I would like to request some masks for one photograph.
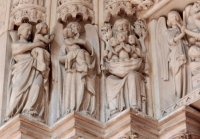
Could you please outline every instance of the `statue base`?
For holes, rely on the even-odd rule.
[[[3,125],[0,129],[0,138],[3,139],[62,139],[60,138],[69,139],[117,139],[130,138],[132,137],[140,139],[148,139],[146,138],[155,139],[164,139],[168,138],[175,139],[177,138],[175,137],[186,136],[200,137],[200,123],[199,116],[200,118],[200,113],[194,109],[188,106],[177,109],[174,112],[158,121],[142,113],[132,109],[128,109],[124,111],[120,114],[106,122],[107,123],[102,123],[94,119],[85,116],[77,112],[73,112],[61,119],[51,127],[42,123],[34,121],[22,115],[18,115],[8,122]]]

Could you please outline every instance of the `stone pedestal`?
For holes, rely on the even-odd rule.
[[[200,113],[194,109],[188,106],[182,107],[174,111],[174,112],[160,120],[156,120],[149,117],[137,111],[130,109],[125,110],[121,114],[117,116],[105,123],[102,123],[98,121],[75,112],[72,113],[65,117],[61,119],[56,123],[52,126],[48,126],[44,124],[34,121],[29,118],[22,115],[18,115],[10,121],[3,125],[0,129],[0,138],[3,139],[125,139],[133,137],[137,137],[139,139],[174,139],[179,136],[185,136],[187,135],[196,137],[200,137]]]

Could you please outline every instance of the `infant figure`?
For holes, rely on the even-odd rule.
[[[86,46],[86,41],[83,41],[85,40],[79,38],[80,36],[81,26],[76,22],[74,22],[70,24],[63,30],[63,35],[66,46],[66,50],[68,53],[67,55],[60,59],[61,64],[62,63],[65,63],[65,69],[73,72],[75,69],[81,72],[83,72],[87,73],[88,71],[88,64],[90,63],[90,59],[87,59],[87,52],[84,48],[85,44]],[[76,59],[76,62],[72,62],[71,63],[72,59]],[[78,66],[79,65],[81,66]]]
[[[119,53],[119,59],[120,63],[122,61],[128,61],[130,58],[129,54],[131,53],[131,49],[130,45],[126,44],[127,42],[127,35],[124,33],[117,33],[117,38],[119,42],[119,44],[116,48],[115,51]]]
[[[108,54],[108,60],[109,60],[113,62],[118,62],[119,59],[118,54],[116,51],[116,47],[120,44],[119,43],[117,39],[118,38],[113,37],[111,38],[110,38],[109,42],[110,46],[110,50]]]
[[[137,39],[135,35],[129,35],[128,40],[129,45],[130,43],[131,51],[130,55],[132,55],[130,57],[135,59],[138,58],[137,49],[140,49],[135,47],[137,47]]]
[[[45,74],[48,72],[45,72],[49,70],[50,56],[49,52],[45,49],[43,48],[37,47],[33,49],[32,48],[31,54],[36,60],[36,66],[35,66],[37,70],[39,70],[42,74],[44,78],[46,78],[49,76]],[[47,24],[44,22],[42,22],[36,25],[36,32],[33,42],[42,42],[46,44],[48,44],[53,40],[55,35],[53,33],[50,37],[50,39],[46,39],[44,36],[48,34],[49,30]]]

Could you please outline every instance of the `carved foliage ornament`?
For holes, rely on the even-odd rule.
[[[74,1],[68,0],[59,0],[58,2],[58,6],[57,13],[58,19],[60,19],[64,22],[66,22],[68,18],[68,17],[72,17],[72,18],[76,19],[77,15],[81,15],[83,19],[83,21],[87,21],[88,19],[91,20],[92,23],[94,23],[94,16],[93,5],[91,1],[92,0],[72,0]]]
[[[110,19],[111,14],[113,16],[114,16],[118,15],[122,9],[128,16],[129,16],[133,15],[136,11],[137,10],[146,10],[154,4],[155,3],[151,0],[105,0],[105,21],[107,21],[107,23]]]
[[[14,25],[20,25],[23,21],[24,23],[26,18],[29,22],[37,23],[38,22],[45,22],[46,18],[46,7],[45,9],[44,4],[45,0],[13,0],[11,11],[10,24],[11,22],[10,29],[13,29]]]
[[[180,133],[170,138],[171,139],[199,139],[200,137],[200,135],[195,134],[191,133],[188,134],[184,133]]]
[[[120,139],[145,139],[142,137],[137,133],[131,131],[131,132],[126,133],[125,135],[119,138]]]

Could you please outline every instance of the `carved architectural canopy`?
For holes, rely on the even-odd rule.
[[[10,23],[10,29],[13,29],[14,25],[19,25],[23,22],[34,22],[32,23],[45,22],[46,20],[46,7],[43,5],[45,4],[45,0],[13,0],[11,8]]]
[[[74,19],[78,17],[76,16],[81,16],[84,22],[85,21],[90,20],[92,24],[93,22],[94,24],[94,17],[95,19],[94,15],[93,4],[92,0],[72,0],[74,1],[70,0],[58,0],[57,17],[59,19],[60,19],[64,22],[66,22],[70,16],[71,17]]]
[[[104,16],[106,17],[104,17],[106,22],[108,22],[110,20],[111,16],[115,16],[119,15],[122,10],[123,12],[124,13],[120,15],[122,16],[126,15],[131,16],[135,13],[137,12],[135,11],[139,12],[143,10],[146,10],[150,8],[154,3],[152,0],[105,0],[105,11]]]

